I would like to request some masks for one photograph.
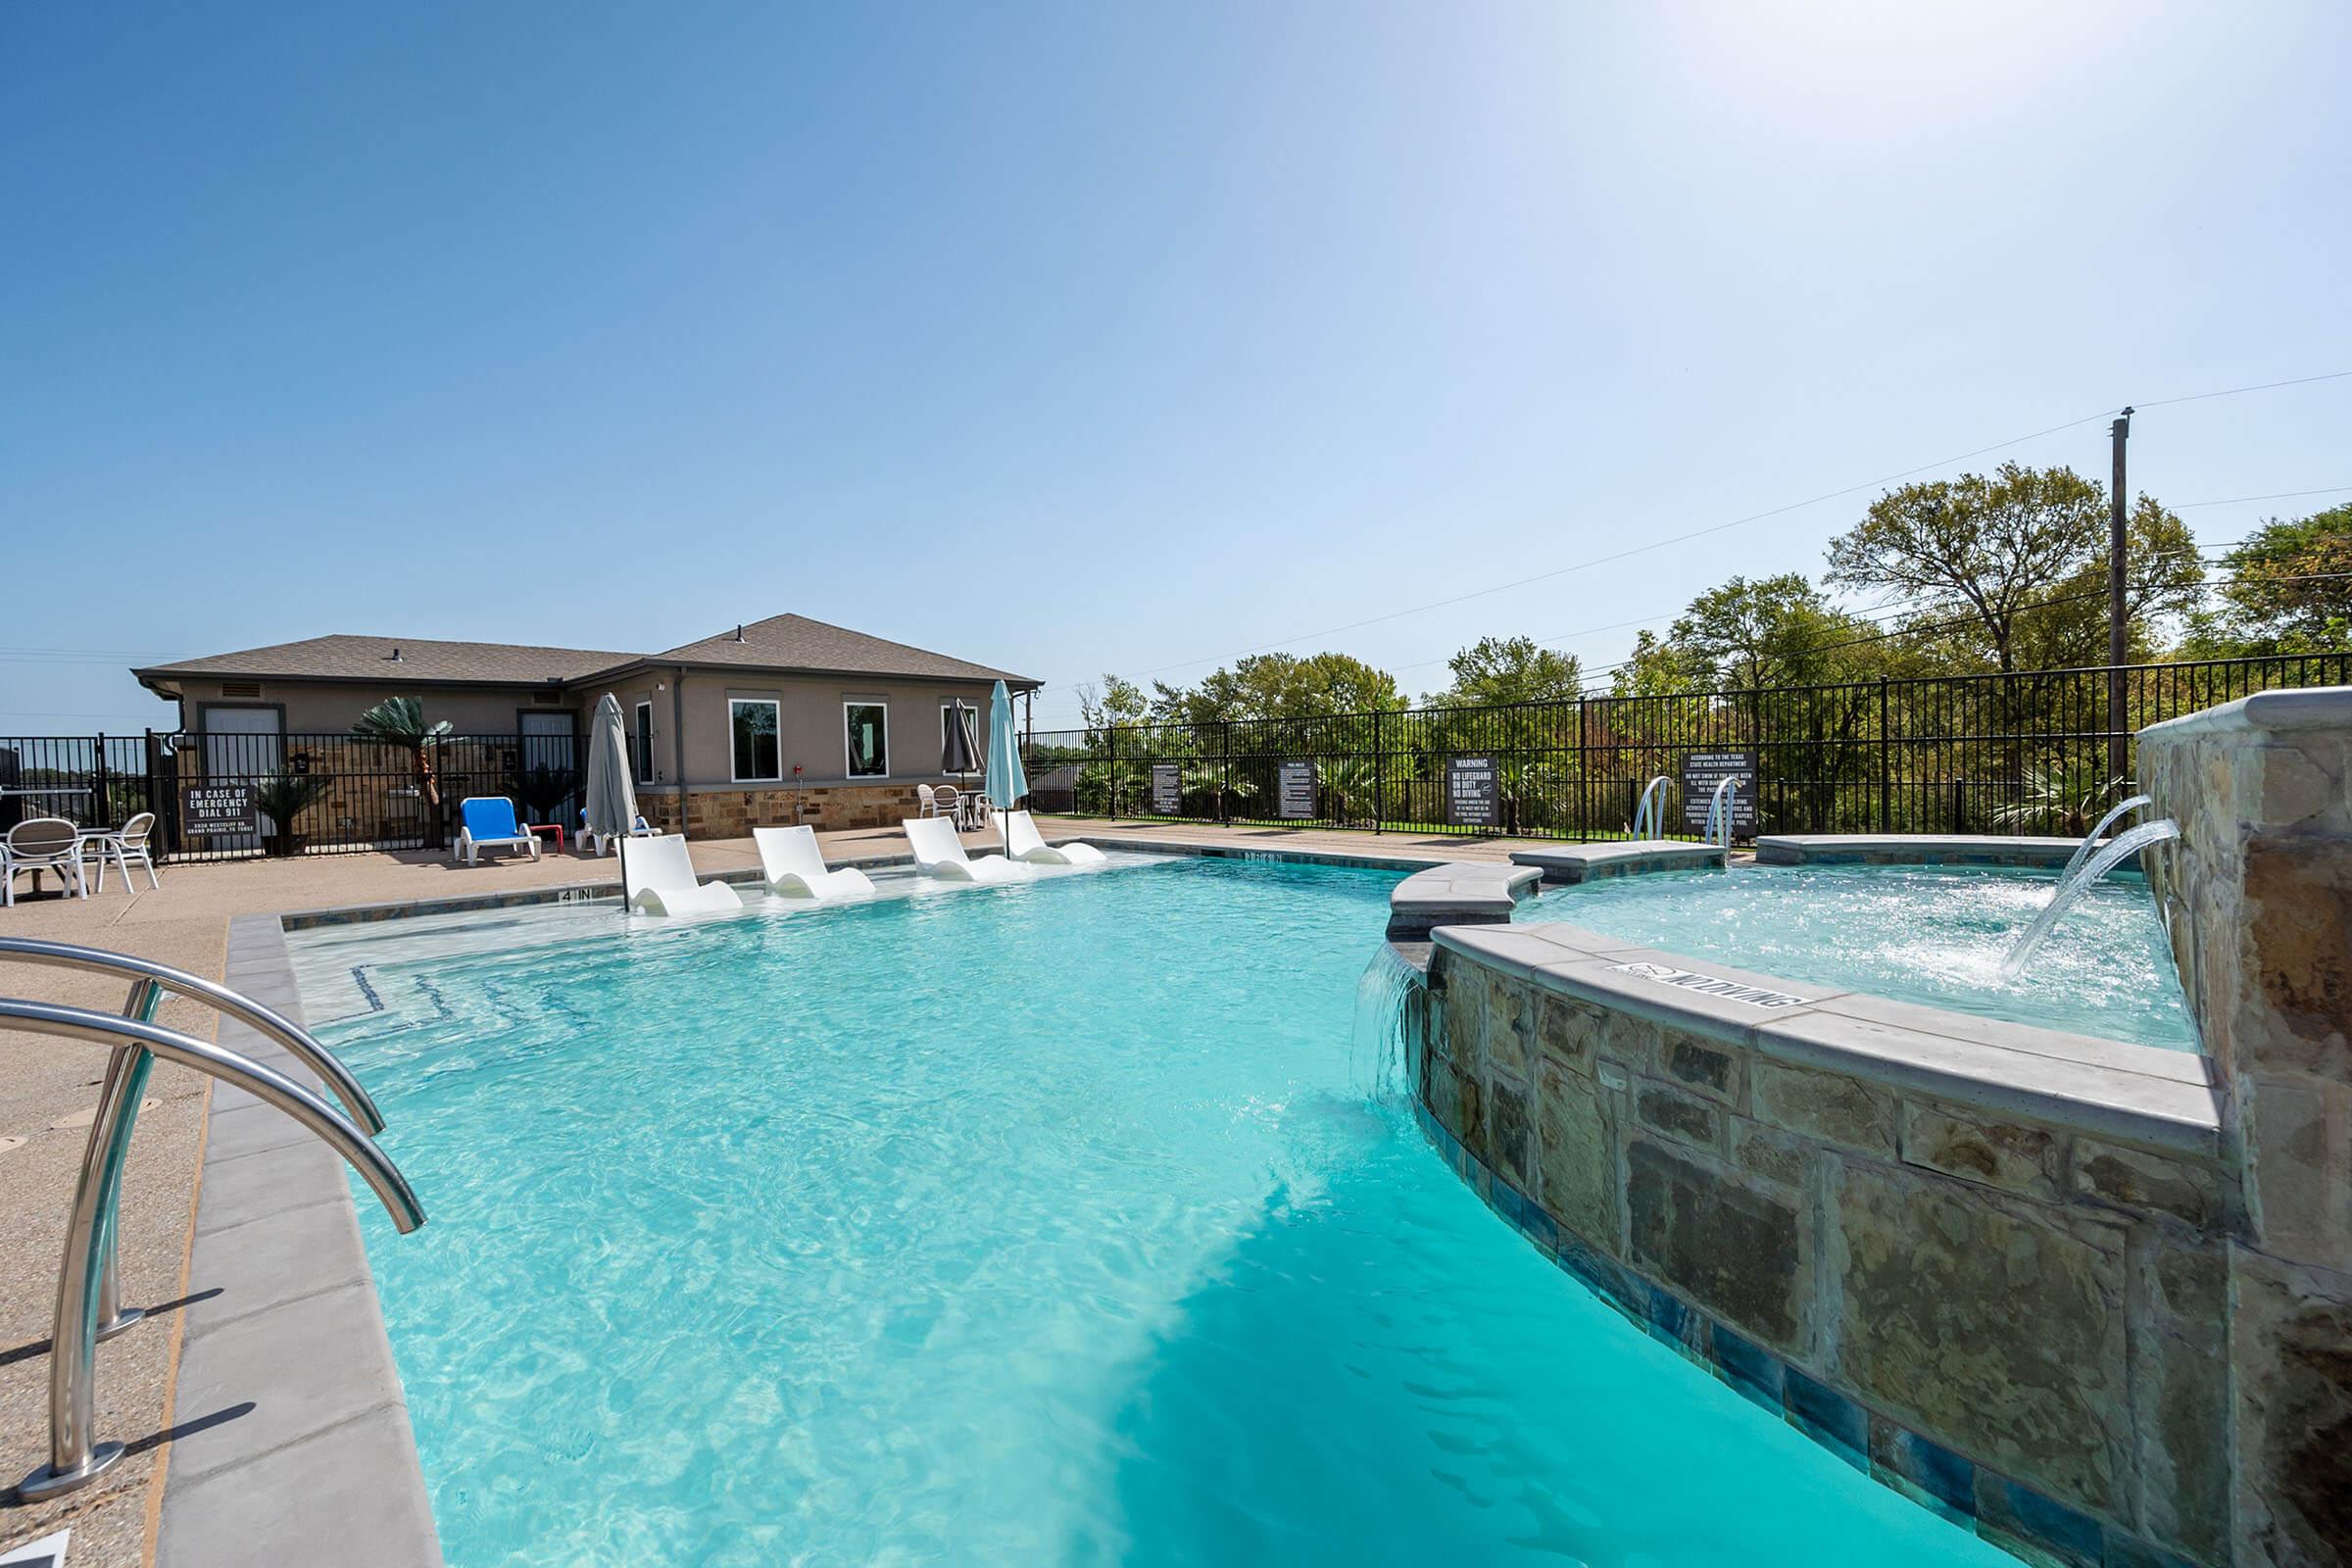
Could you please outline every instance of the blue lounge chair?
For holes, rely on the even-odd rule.
[[[527,851],[534,861],[541,856],[539,840],[521,827],[513,801],[503,797],[468,797],[460,803],[461,828],[456,848],[460,859],[468,864],[478,863],[479,853],[488,847]]]

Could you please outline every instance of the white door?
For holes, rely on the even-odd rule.
[[[208,783],[260,785],[261,781],[276,773],[282,764],[281,713],[270,708],[213,708],[203,711],[205,775]],[[215,835],[195,847],[217,851],[259,849],[260,838],[248,835]],[[260,818],[262,834],[275,834],[274,820],[265,815]]]

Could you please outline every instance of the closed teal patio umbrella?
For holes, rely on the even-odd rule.
[[[1028,793],[1028,785],[1023,768],[1009,697],[1005,685],[1001,679],[994,684],[990,710],[986,771],[983,798],[998,809],[1005,850],[1009,855],[1009,813]]]

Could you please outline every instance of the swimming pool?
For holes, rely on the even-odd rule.
[[[664,926],[601,907],[293,934],[311,1017],[374,1090],[433,1223],[402,1241],[363,1219],[445,1550],[452,1564],[1520,1562],[1986,1565],[2011,1559],[1865,1477],[1632,1326],[1527,1247],[1426,1147],[1405,1106],[1369,1098],[1348,1063],[1349,1010],[1395,877],[1343,869],[1173,860],[828,910]]]
[[[1840,987],[1979,1015],[2180,1051],[2198,1051],[2164,931],[2145,884],[2135,879],[2105,881],[2090,888],[2017,977],[2002,976],[2001,959],[2057,890],[2054,872],[1900,865],[1758,866],[1605,878],[1545,892],[1518,911],[1520,921],[1561,920],[1640,944],[1786,979]]]

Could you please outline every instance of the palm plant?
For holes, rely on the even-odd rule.
[[[299,814],[330,792],[334,780],[328,774],[283,770],[258,779],[251,788],[256,808],[275,829],[264,837],[265,852],[275,857],[298,853],[305,841],[294,829]]]
[[[413,697],[388,697],[366,711],[354,724],[351,732],[354,738],[397,747],[410,753],[415,776],[424,800],[437,808],[442,802],[430,749],[453,732],[448,720],[425,723],[419,699]]]
[[[535,763],[516,772],[513,782],[515,795],[532,821],[553,820],[560,807],[577,788],[581,777],[577,769],[566,766],[544,763]]]
[[[1371,817],[1376,812],[1377,773],[1371,760],[1363,756],[1351,755],[1327,760],[1320,769],[1320,784],[1329,804],[1329,814],[1336,821],[1346,821]]]
[[[2097,813],[2121,795],[2128,781],[2121,777],[2100,778],[2094,771],[2078,773],[2059,764],[2045,767],[2029,765],[2023,771],[2019,800],[1992,812],[1994,824],[2011,830],[2036,828],[2069,836],[2083,836]]]

